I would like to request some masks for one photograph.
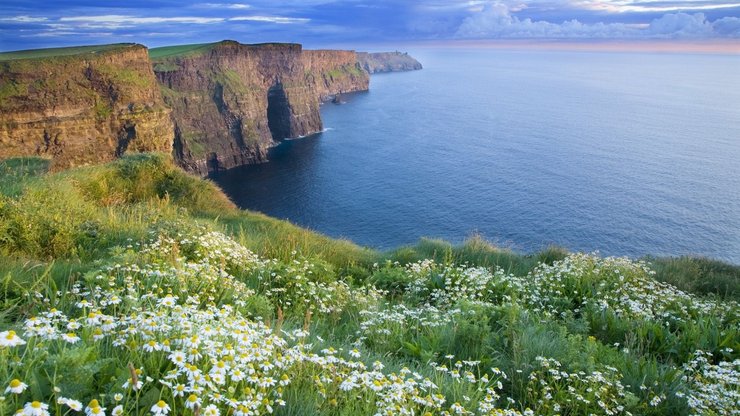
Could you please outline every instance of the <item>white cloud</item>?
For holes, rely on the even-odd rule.
[[[546,21],[534,21],[528,18],[521,19],[513,15],[507,6],[498,2],[489,4],[480,11],[467,16],[458,28],[455,36],[459,38],[620,38],[701,38],[724,37],[740,37],[740,18],[727,17],[710,22],[704,14],[670,13],[652,21],[646,25],[617,23],[601,23],[587,24],[574,19],[560,23],[554,23]]]
[[[571,20],[558,24],[545,21],[534,21],[528,18],[522,20],[511,14],[508,7],[500,3],[493,3],[488,5],[481,11],[466,18],[457,30],[456,36],[463,38],[586,38],[621,37],[633,29],[628,25],[619,23],[605,24],[606,23],[588,24],[581,23],[577,20]]]
[[[201,3],[194,6],[195,7],[207,8],[226,9],[231,9],[240,10],[247,9],[251,8],[251,5],[242,3]]]
[[[0,21],[7,22],[26,23],[46,22],[49,19],[45,17],[35,17],[24,15],[21,16],[5,17],[0,18]]]
[[[240,16],[234,17],[227,19],[230,21],[247,21],[266,22],[280,24],[287,24],[306,23],[311,20],[308,18],[295,18],[291,17],[269,16],[264,16],[257,15],[253,16]]]
[[[740,18],[734,17],[724,17],[713,22],[714,31],[723,36],[731,37],[740,38]]]
[[[99,15],[95,16],[84,16],[62,17],[58,21],[67,22],[85,22],[93,24],[107,24],[130,25],[169,23],[204,24],[223,22],[225,18],[211,17],[139,17],[127,15]]]
[[[700,0],[689,1],[675,0],[671,1],[659,0],[567,0],[566,3],[580,9],[592,10],[613,13],[636,12],[670,12],[711,10],[740,7],[740,2],[723,2]]]
[[[659,18],[652,21],[646,31],[650,35],[661,37],[710,37],[713,33],[713,25],[705,17],[702,13],[693,14],[679,13],[667,14]]]

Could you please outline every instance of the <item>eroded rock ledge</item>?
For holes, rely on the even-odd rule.
[[[144,45],[120,44],[97,48],[63,48],[53,57],[34,57],[27,59],[4,59],[0,53],[0,158],[36,155],[52,158],[52,168],[59,169],[88,164],[106,162],[130,151],[171,151],[173,126],[170,116],[170,110],[164,105]]]
[[[165,101],[172,110],[172,118],[175,125],[174,148],[175,156],[185,168],[202,174],[265,160],[267,150],[277,142],[285,138],[303,136],[323,130],[318,104],[335,94],[368,89],[369,77],[360,67],[354,51],[313,50],[305,52],[299,44],[270,44],[246,45],[231,41],[224,41],[205,49],[177,55],[158,57],[160,50],[151,50],[154,68]]]
[[[150,49],[138,44],[123,44],[0,53],[0,158],[34,155],[51,158],[53,170],[104,162],[133,151],[170,151],[178,163],[189,171],[203,175],[240,165],[265,161],[268,149],[284,138],[303,136],[321,131],[320,103],[343,93],[368,90],[370,72],[418,69],[422,66],[405,53],[370,54],[336,50],[303,50],[301,45],[276,43],[249,45],[231,41]]]

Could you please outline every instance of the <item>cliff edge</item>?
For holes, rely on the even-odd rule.
[[[321,131],[320,103],[343,93],[369,90],[369,73],[420,69],[421,65],[407,54],[396,52],[370,54],[344,50],[303,50],[300,44],[271,43],[248,45],[230,40],[215,43],[175,46],[151,49],[137,44],[123,44],[47,49],[0,53],[0,159],[18,156],[40,156],[50,158],[54,169],[104,162],[130,152],[150,151],[171,152],[178,164],[187,170],[203,175],[241,165],[265,161],[268,149],[283,139],[304,136]]]
[[[172,124],[169,110],[165,106],[158,89],[145,47],[137,44],[117,44],[98,47],[65,48],[5,53],[0,54],[0,158],[35,155],[52,158],[52,169],[59,169],[108,161],[132,151],[170,151],[172,143]]]
[[[151,54],[155,73],[165,101],[171,109],[174,126],[174,150],[176,159],[186,169],[203,174],[236,166],[264,161],[269,148],[282,139],[302,136],[321,131],[323,127],[319,111],[320,100],[325,100],[337,93],[368,90],[369,75],[360,68],[354,51],[304,51],[299,44],[267,44],[247,45],[232,41],[224,41],[215,44],[151,49]]]
[[[366,72],[371,74],[375,73],[409,71],[422,69],[422,64],[408,54],[408,53],[396,52],[383,52],[377,53],[357,52],[357,58],[360,65]]]

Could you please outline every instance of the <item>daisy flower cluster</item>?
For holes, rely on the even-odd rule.
[[[588,373],[583,371],[567,372],[557,360],[541,357],[536,357],[538,368],[529,375],[529,382],[527,386],[527,393],[536,404],[535,413],[542,415],[553,415],[560,414],[566,410],[570,414],[632,415],[622,404],[628,393],[620,381],[621,376],[616,368],[608,367]]]
[[[24,322],[22,336],[11,330],[0,332],[0,354],[9,365],[2,374],[9,377],[5,393],[13,399],[0,401],[0,412],[38,416],[84,411],[88,415],[154,414],[239,415],[269,414],[285,405],[285,392],[295,382],[310,383],[322,399],[316,406],[329,409],[346,402],[378,415],[416,414],[505,414],[495,405],[497,386],[490,375],[481,377],[442,370],[435,371],[436,381],[405,368],[397,372],[385,372],[382,362],[364,363],[357,348],[343,357],[333,347],[314,352],[305,330],[279,330],[248,318],[240,307],[255,293],[229,272],[269,268],[269,264],[222,235],[208,233],[184,238],[159,237],[138,249],[133,261],[102,267],[83,276],[57,297],[43,299],[44,308]],[[73,369],[84,377],[99,378],[104,396],[74,396],[75,386],[64,382],[57,358],[69,354],[90,357],[97,363]],[[473,393],[450,403],[439,382],[467,384]],[[29,374],[35,374],[33,382],[53,387],[44,398],[29,390]],[[220,255],[202,255],[203,246],[211,248],[217,241],[226,241]],[[286,268],[311,275],[310,265],[298,264]],[[117,368],[104,367],[111,362],[119,363]],[[519,414],[513,410],[505,410],[506,414]]]
[[[482,301],[488,298],[488,286],[492,281],[501,279],[504,275],[503,269],[496,269],[492,274],[488,269],[481,267],[470,267],[463,265],[440,265],[430,259],[407,266],[407,271],[413,280],[409,286],[408,295],[422,299],[424,303],[440,305],[453,305],[457,300],[464,299],[470,301]]]
[[[659,282],[653,279],[654,272],[643,262],[636,262],[626,258],[609,257],[605,258],[583,254],[572,254],[563,260],[550,265],[542,264],[526,277],[508,276],[506,284],[511,285],[533,309],[543,312],[551,316],[559,316],[570,311],[579,312],[585,308],[592,307],[601,310],[611,310],[618,316],[633,319],[641,319],[669,323],[676,321],[691,320],[701,315],[713,316],[725,320],[737,318],[738,305],[734,302],[706,300],[686,293],[668,284]]]
[[[397,338],[401,334],[406,334],[424,331],[433,331],[438,328],[452,323],[457,316],[464,312],[458,308],[443,309],[429,304],[413,307],[402,304],[396,304],[387,309],[365,310],[361,311],[360,328],[357,333],[359,341],[364,341],[370,338],[373,343],[382,343],[386,340]]]
[[[260,291],[284,310],[308,311],[312,313],[330,314],[339,312],[346,306],[350,299],[350,287],[344,282],[336,280],[334,273],[327,265],[314,261],[295,259],[289,265],[274,260],[264,267],[258,275]]]
[[[687,399],[692,412],[692,416],[707,415],[740,415],[740,358],[731,362],[721,361],[717,364],[712,364],[713,354],[698,350],[694,354],[692,360],[685,365],[686,377],[691,389]]]
[[[293,395],[302,394],[311,410],[324,414],[422,415],[630,415],[627,405],[638,400],[617,369],[600,363],[585,371],[570,369],[555,359],[541,356],[515,381],[487,363],[491,360],[465,359],[437,351],[416,360],[417,367],[397,365],[378,353],[393,354],[397,348],[422,348],[406,340],[432,340],[438,331],[456,332],[460,325],[479,318],[476,314],[521,307],[532,320],[609,310],[621,319],[663,322],[685,321],[710,315],[727,322],[737,322],[737,304],[698,298],[653,280],[645,263],[577,254],[550,265],[541,265],[522,278],[493,269],[423,261],[404,266],[392,265],[405,279],[400,302],[369,286],[354,288],[339,279],[330,265],[314,259],[296,258],[288,262],[263,259],[222,233],[200,229],[188,234],[159,232],[146,244],[132,246],[108,263],[70,280],[63,290],[52,288],[32,295],[35,311],[16,328],[0,331],[0,382],[5,383],[0,398],[0,415],[44,416],[51,414],[122,415],[126,414],[234,416],[272,414],[287,405]],[[732,349],[725,348],[721,356],[698,352],[680,369],[688,388],[680,393],[695,414],[738,414],[740,363]],[[311,315],[335,324],[346,315],[358,320],[348,336],[351,348],[335,347],[309,332]],[[249,304],[261,296],[277,314],[254,320]],[[649,391],[644,408],[660,408],[667,396]],[[283,323],[283,313],[306,317],[302,328]],[[518,389],[517,400],[509,396]]]

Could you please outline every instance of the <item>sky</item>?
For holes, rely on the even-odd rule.
[[[309,47],[323,47],[339,45],[404,44],[417,42],[462,42],[496,40],[639,41],[722,41],[740,47],[740,0],[466,0],[247,0],[236,2],[173,0],[120,0],[115,2],[94,0],[2,0],[0,7],[0,51],[91,44],[134,42],[153,47],[178,44],[201,43],[230,39],[246,43],[273,42],[297,42]]]

